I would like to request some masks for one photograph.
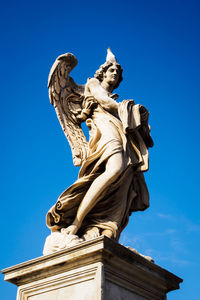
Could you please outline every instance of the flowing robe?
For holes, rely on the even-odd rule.
[[[137,105],[131,100],[125,100],[118,104],[118,115],[116,116],[105,109],[98,103],[91,115],[86,121],[90,134],[88,146],[88,154],[80,169],[78,180],[63,192],[58,199],[57,203],[50,209],[47,215],[47,225],[52,231],[67,227],[72,224],[80,204],[93,181],[104,172],[106,163],[109,157],[118,152],[122,153],[125,169],[112,184],[108,184],[104,191],[97,200],[96,204],[86,216],[77,234],[81,236],[89,229],[93,227],[99,228],[99,236],[103,230],[108,229],[112,231],[112,237],[118,241],[121,232],[127,224],[130,216],[132,212],[146,209],[149,205],[149,193],[144,179],[143,172],[148,170],[148,148],[153,145],[148,124],[148,112],[143,106]]]

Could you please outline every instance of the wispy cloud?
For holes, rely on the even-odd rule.
[[[173,216],[169,214],[158,213],[157,216],[163,219],[173,219]]]
[[[146,249],[145,251],[145,255],[152,257],[152,258],[155,257],[155,253],[154,249],[148,248],[150,249]]]
[[[135,226],[142,225],[138,227],[137,234],[127,231],[123,232],[120,241],[125,246],[129,246],[136,249],[140,253],[152,257],[155,262],[167,268],[170,268],[174,265],[178,266],[181,268],[185,266],[196,266],[198,261],[198,255],[199,243],[196,243],[195,249],[193,246],[195,241],[200,240],[200,224],[196,223],[183,215],[167,214],[161,212],[152,214],[147,216],[148,220],[140,215]]]
[[[168,262],[176,264],[175,265],[184,266],[195,265],[193,264],[195,263],[190,260],[177,258],[176,256],[170,255],[165,255],[167,256],[161,255],[163,256],[159,256],[159,261],[166,261]]]
[[[200,232],[200,224],[197,224],[192,221],[188,218],[182,215],[177,215],[179,216],[174,215],[161,213],[158,213],[155,215],[161,219],[166,220],[166,221],[169,220],[175,225],[182,228],[182,230],[189,232]],[[171,222],[170,224],[172,224]],[[170,233],[169,231],[168,233]]]
[[[199,233],[198,232],[200,233],[200,225],[198,224],[196,224],[192,222],[188,219],[184,217],[183,216],[182,221],[185,225],[186,226],[186,230],[189,232],[195,232]]]
[[[165,233],[171,235],[177,233],[177,230],[175,229],[169,229],[165,231]]]
[[[185,251],[184,247],[184,245],[185,247],[184,242],[181,241],[179,237],[180,236],[176,236],[176,237],[171,239],[170,244],[173,250],[177,252],[183,252],[181,253],[185,252],[184,249]]]
[[[135,248],[136,250],[139,249],[143,240],[142,236],[141,235],[137,235],[133,236],[133,237],[125,233],[123,233],[120,239],[120,243],[125,246],[129,246]]]

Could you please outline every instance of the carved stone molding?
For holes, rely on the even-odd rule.
[[[180,278],[134,252],[106,237],[101,236],[95,239],[81,243],[77,245],[61,251],[34,259],[3,270],[6,280],[17,285],[18,289],[17,300],[64,300],[68,299],[72,300],[79,299],[96,300],[115,299],[119,300],[130,299],[142,300],[146,299],[153,300],[163,300],[168,292],[179,288],[179,284],[183,281]]]

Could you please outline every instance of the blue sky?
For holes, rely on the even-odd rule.
[[[72,52],[78,59],[78,65],[71,74],[77,83],[82,84],[86,82],[87,77],[92,77],[99,65],[104,63],[107,47],[111,47],[123,69],[124,79],[117,91],[121,99],[132,99],[146,106],[150,112],[150,122],[155,145],[150,151],[150,171],[145,174],[150,193],[151,207],[144,212],[133,214],[127,227],[121,237],[121,243],[135,248],[141,253],[152,256],[156,263],[184,279],[180,290],[169,293],[168,300],[180,300],[196,299],[200,273],[199,254],[200,250],[199,185],[199,138],[200,80],[199,1],[172,0],[162,1],[155,0],[125,1],[41,1],[30,1],[11,1],[1,4],[0,16],[1,40],[1,70],[0,74],[1,88],[1,169],[0,177],[1,187],[1,269],[40,256],[46,236],[50,233],[45,224],[45,215],[62,191],[76,180],[78,171],[72,164],[71,151],[57,120],[55,112],[48,99],[47,80],[50,68],[56,57],[64,52]],[[15,299],[16,289],[14,285],[3,282],[3,275],[0,282],[2,299],[8,300]]]

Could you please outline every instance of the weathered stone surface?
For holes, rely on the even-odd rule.
[[[103,236],[92,240],[84,242],[68,249],[34,259],[29,261],[3,270],[6,280],[15,284],[18,286],[17,300],[79,300],[122,300],[126,299],[143,300],[147,299],[152,300],[163,300],[168,292],[179,288],[179,284],[183,281],[181,279],[121,245]]]
[[[76,235],[66,234],[65,233],[65,229],[61,229],[61,231],[55,232],[51,232],[51,233],[46,239],[43,251],[43,254],[46,255],[51,254],[57,251],[63,250],[70,247],[74,246],[84,241]]]
[[[67,234],[77,235],[80,239],[87,240],[103,235],[118,241],[122,231],[128,223],[129,217],[132,212],[145,210],[149,205],[149,196],[147,187],[144,179],[143,172],[148,170],[148,148],[153,146],[148,120],[149,112],[144,106],[137,104],[132,100],[125,100],[117,102],[118,95],[113,93],[122,80],[122,68],[109,48],[106,61],[96,72],[93,78],[88,78],[85,85],[77,85],[69,75],[71,71],[77,64],[77,60],[73,54],[65,53],[57,58],[51,69],[48,82],[50,102],[55,108],[56,113],[72,151],[74,165],[81,166],[78,178],[73,184],[62,193],[47,215],[47,225],[52,232],[66,230],[59,237],[62,246],[51,247],[51,242],[55,241],[54,236],[49,236],[43,253],[48,253],[54,249],[60,250],[63,246],[63,241],[66,241],[66,248],[71,244]],[[81,127],[84,121],[89,128],[89,141],[87,141]]]

